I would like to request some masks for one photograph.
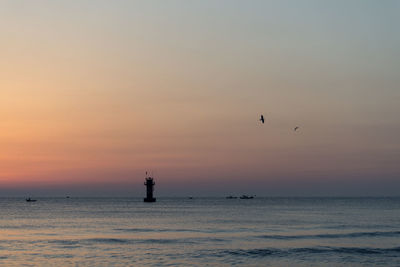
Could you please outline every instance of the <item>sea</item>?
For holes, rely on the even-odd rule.
[[[253,199],[199,198],[158,198],[156,203],[144,203],[142,198],[37,198],[37,202],[26,202],[24,198],[0,198],[0,266],[400,266],[400,198],[345,198],[257,197]]]

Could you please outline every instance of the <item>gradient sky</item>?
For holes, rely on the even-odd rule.
[[[0,196],[17,195],[51,196],[55,195],[144,196],[144,172],[152,169],[156,180],[156,195],[167,196],[249,194],[268,196],[320,196],[400,195],[400,1],[320,1],[205,1],[23,1],[0,1]],[[261,112],[267,119],[263,126],[257,121]],[[300,126],[299,132],[293,132],[294,126]]]

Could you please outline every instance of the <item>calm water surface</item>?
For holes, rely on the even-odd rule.
[[[247,200],[216,198],[159,198],[157,203],[144,203],[138,198],[39,198],[37,202],[29,203],[19,198],[0,198],[0,266],[233,266],[400,266],[400,198],[259,198]]]

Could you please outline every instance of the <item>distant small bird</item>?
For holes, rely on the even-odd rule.
[[[264,118],[262,114],[259,120],[264,124]]]
[[[296,130],[300,128],[298,127],[297,125],[294,129],[294,131],[298,131]]]

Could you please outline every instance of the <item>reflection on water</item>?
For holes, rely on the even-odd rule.
[[[0,202],[0,265],[9,266],[77,266],[141,266],[145,265],[218,266],[240,265],[245,266],[318,266],[322,265],[389,266],[400,265],[400,198],[259,198],[248,200],[216,198],[181,199],[177,198],[161,199],[155,203],[143,203],[142,199],[124,198],[76,198],[43,198],[34,203],[26,203],[24,199],[2,198]]]

